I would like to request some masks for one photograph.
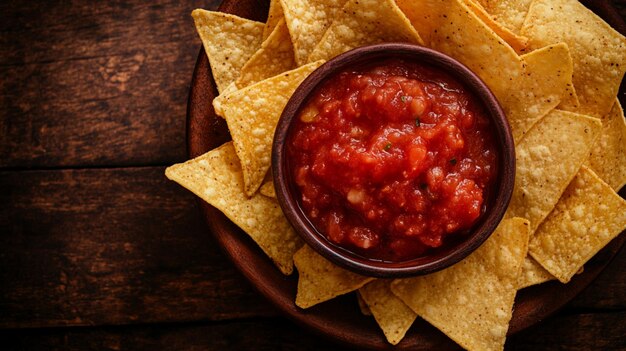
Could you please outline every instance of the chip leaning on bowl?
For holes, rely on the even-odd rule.
[[[517,289],[555,279],[565,283],[596,253],[626,228],[626,202],[615,193],[626,183],[626,122],[616,95],[626,68],[626,39],[575,0],[507,0],[508,7],[481,0],[397,1],[360,0],[340,1],[302,0],[272,0],[270,21],[266,24],[220,13],[196,10],[192,15],[210,61],[212,73],[221,94],[213,103],[217,114],[225,118],[233,140],[197,158],[168,168],[166,175],[217,208],[252,237],[284,274],[291,274],[295,263],[299,276],[296,304],[303,309],[356,290],[391,344],[398,344],[418,315],[439,329],[461,346],[470,350],[502,350]],[[509,211],[494,234],[476,251],[453,267],[425,276],[392,280],[376,280],[334,266],[302,243],[280,210],[271,182],[267,181],[273,132],[286,103],[299,84],[324,61],[353,48],[387,42],[405,42],[424,45],[456,58],[480,76],[498,99],[509,120],[516,143],[517,164],[516,183]]]

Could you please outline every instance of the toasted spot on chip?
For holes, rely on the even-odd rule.
[[[555,206],[564,190],[576,174],[583,163],[587,158],[601,128],[600,120],[587,116],[559,110],[553,110],[533,126],[524,137],[516,146],[516,178],[512,198],[507,212],[508,216],[526,218],[530,221],[533,232]]]
[[[392,291],[420,316],[443,332],[460,345],[469,350],[502,350],[512,313],[513,304],[517,289],[517,282],[527,250],[529,231],[528,221],[521,218],[513,218],[502,221],[490,238],[478,249],[465,259],[442,271],[419,277],[395,280],[391,286]]]
[[[337,15],[334,21],[323,36],[309,57],[309,62],[322,59],[328,60],[342,53],[361,46],[377,44],[387,42],[403,42],[424,44],[419,35],[393,0],[349,0]]]
[[[360,310],[363,315],[367,316],[371,316],[372,314],[371,310],[369,308],[363,299],[360,292],[358,290],[357,292],[357,302]]]
[[[602,130],[598,139],[592,149],[592,153],[586,163],[596,174],[616,191],[622,188],[626,183],[626,121],[624,117],[624,112],[619,102],[616,98],[613,107],[609,113],[601,119],[602,123]]]
[[[294,262],[297,268],[299,275],[296,301],[296,305],[302,308],[308,308],[333,298],[356,290],[374,279],[374,278],[362,276],[339,267],[326,260],[306,244],[294,256]]]
[[[318,61],[281,74],[228,94],[220,104],[220,108],[226,121],[234,143],[235,149],[242,165],[245,188],[245,193],[252,196],[260,186],[270,166],[271,146],[276,125],[281,114],[287,102],[300,83],[314,70],[321,65],[323,61]]]
[[[473,0],[465,0],[468,7],[490,28],[499,36],[504,40],[518,53],[522,53],[528,45],[528,38],[514,33],[502,24],[496,21],[494,17],[490,14],[478,3]]]
[[[309,56],[347,0],[281,0],[283,11],[295,51],[295,58],[298,65],[302,65],[306,63]]]
[[[572,82],[573,65],[569,50],[565,42],[554,45],[550,45],[521,57],[524,64],[522,74],[512,83],[506,96],[500,101],[511,127],[514,140],[519,141],[528,130],[540,119],[564,100],[573,108],[577,107],[577,99]]]
[[[569,46],[574,66],[573,82],[580,101],[580,107],[576,112],[597,117],[602,117],[610,111],[626,68],[626,38],[613,29],[599,17],[575,0],[537,0],[532,3],[521,32],[530,39],[529,44],[531,48],[537,48],[564,41]]]
[[[243,189],[243,179],[241,167],[231,141],[220,147],[187,162],[168,167],[165,173],[167,177],[183,186],[222,212],[234,223],[246,232],[273,261],[283,274],[291,274],[293,270],[293,255],[302,245],[301,239],[295,232],[283,214],[277,202],[261,195],[247,197]]]
[[[403,339],[406,333],[418,315],[412,310],[392,292],[390,286],[391,280],[376,280],[367,284],[359,289],[359,294],[364,300],[375,319],[385,335],[389,343],[396,345]]]
[[[270,0],[269,10],[268,13],[268,17],[263,30],[263,40],[266,40],[271,34],[280,21],[284,19],[284,14],[280,0]]]
[[[524,261],[521,273],[518,280],[518,289],[522,289],[531,286],[543,283],[552,280],[557,279],[551,274],[547,271],[537,262],[529,255],[527,255]]]
[[[243,88],[267,78],[271,77],[292,69],[296,67],[293,49],[290,39],[287,27],[283,19],[281,19],[269,37],[262,43],[261,47],[246,63],[243,67],[240,75],[236,82],[238,88]]]
[[[241,69],[248,60],[261,46],[264,24],[220,12],[213,12],[200,9],[196,9],[192,13],[196,28],[208,57],[215,82],[220,93],[228,86],[238,78]]]
[[[515,33],[519,33],[521,29],[531,4],[533,0],[477,0],[489,14],[491,14],[495,20],[510,30]]]
[[[626,201],[616,194],[613,189],[588,168],[583,166],[566,190],[554,209],[537,230],[530,243],[529,251],[533,258],[563,283],[567,283],[576,272],[592,257],[601,249],[626,228]]]
[[[260,193],[265,196],[272,198],[276,198],[276,194],[273,182],[271,179],[270,181],[266,182],[262,185],[260,189]]]

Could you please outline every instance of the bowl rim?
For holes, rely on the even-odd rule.
[[[498,101],[488,87],[474,72],[458,61],[440,52],[418,45],[403,43],[386,43],[357,48],[342,54],[326,62],[309,75],[298,87],[287,103],[276,127],[272,149],[272,175],[278,201],[286,217],[300,237],[319,254],[339,266],[359,274],[380,278],[396,278],[427,274],[446,268],[460,261],[481,246],[495,230],[504,216],[513,192],[515,173],[515,151],[513,139],[508,121]],[[286,162],[286,140],[289,134],[293,120],[319,86],[329,78],[351,66],[365,65],[376,60],[383,60],[390,58],[416,59],[420,62],[447,73],[466,87],[467,89],[483,107],[493,125],[498,153],[498,163],[499,171],[494,187],[490,206],[470,231],[466,239],[434,254],[400,262],[386,262],[373,260],[362,257],[331,242],[313,226],[299,205],[294,195],[294,185],[289,182],[289,173]]]

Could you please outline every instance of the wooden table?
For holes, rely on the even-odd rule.
[[[186,160],[185,139],[186,100],[191,76],[200,45],[189,13],[196,7],[215,9],[220,1],[117,1],[97,3],[83,0],[63,1],[8,1],[0,2],[0,344],[0,349],[67,349],[71,350],[182,349],[216,350],[243,349],[292,350],[338,347],[285,319],[255,291],[224,256],[203,223],[194,196],[163,177],[165,166]],[[626,248],[595,282],[558,314],[508,340],[508,350],[566,349],[626,349]],[[626,16],[626,2],[616,2],[622,16]]]

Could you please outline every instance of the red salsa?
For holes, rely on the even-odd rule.
[[[324,82],[312,96],[293,125],[287,147],[290,171],[299,192],[299,203],[314,226],[334,244],[371,259],[397,262],[418,257],[463,237],[484,212],[490,189],[497,175],[497,157],[491,123],[480,104],[466,88],[448,74],[430,66],[401,60],[388,60],[375,65],[343,71]]]

